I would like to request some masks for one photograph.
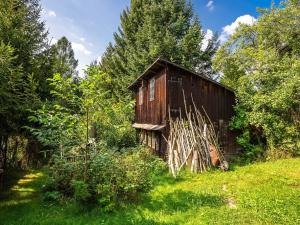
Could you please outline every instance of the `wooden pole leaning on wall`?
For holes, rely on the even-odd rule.
[[[203,110],[204,114],[202,114],[195,104],[192,96],[191,95],[192,105],[187,105],[183,90],[183,94],[185,109],[185,116],[182,116],[181,110],[178,118],[172,118],[171,113],[169,108],[169,122],[170,128],[169,137],[166,139],[168,147],[168,165],[173,176],[176,177],[180,171],[185,166],[190,168],[191,172],[200,173],[214,166],[219,166],[224,170],[228,170],[228,164],[225,160],[219,146],[218,138],[215,131],[213,124],[204,109]]]

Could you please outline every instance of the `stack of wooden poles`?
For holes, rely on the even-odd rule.
[[[175,178],[181,169],[186,166],[190,168],[192,172],[203,172],[212,167],[225,161],[223,155],[220,150],[216,133],[212,123],[204,109],[203,110],[203,115],[196,107],[193,100],[193,106],[188,110],[186,105],[186,101],[184,99],[185,107],[185,115],[183,119],[181,111],[180,116],[174,119],[169,114],[170,128],[169,136],[167,140],[168,146],[168,162],[170,170]]]

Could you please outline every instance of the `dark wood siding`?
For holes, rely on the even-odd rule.
[[[233,116],[233,107],[235,100],[234,94],[230,91],[226,90],[225,88],[204,79],[196,76],[186,71],[172,67],[169,68],[170,76],[168,81],[169,89],[168,97],[169,99],[169,107],[172,109],[184,109],[184,103],[183,92],[186,99],[187,106],[192,106],[192,98],[198,109],[204,108],[211,120],[218,122],[219,119],[228,120]],[[182,79],[182,85],[178,80],[178,78]]]
[[[214,125],[220,139],[221,145],[225,153],[229,155],[234,154],[237,148],[235,141],[236,134],[229,130],[229,123],[234,113],[233,107],[235,103],[235,98],[234,93],[219,85],[214,83],[183,69],[168,65],[168,92],[167,96],[169,104],[167,106],[171,111],[171,116],[175,117],[179,115],[179,110],[184,117],[185,112],[184,95],[185,97],[187,108],[193,108],[193,101],[198,109],[200,109],[204,114],[204,109]]]
[[[187,106],[192,106],[192,98],[198,109],[204,108],[207,113],[212,121],[218,122],[220,119],[229,121],[233,115],[233,106],[235,102],[235,97],[233,93],[223,87],[206,80],[200,77],[198,77],[186,71],[176,68],[169,66],[169,77],[168,81],[169,87],[169,92],[168,96],[169,100],[169,107],[174,110],[179,109],[184,110],[184,101],[183,92],[186,99]]]
[[[146,71],[131,88],[135,91],[135,98],[136,102],[135,111],[135,123],[141,124],[166,125],[164,129],[158,131],[154,131],[139,129],[140,138],[142,142],[154,149],[159,155],[165,158],[166,156],[167,145],[163,136],[167,138],[169,130],[168,122],[169,112],[169,108],[171,116],[175,117],[179,116],[180,111],[184,117],[185,110],[184,95],[186,99],[187,107],[193,107],[192,98],[196,106],[200,110],[204,109],[213,123],[220,139],[222,149],[227,156],[237,153],[238,147],[235,140],[237,134],[230,131],[228,127],[231,119],[234,114],[233,106],[235,103],[235,97],[233,92],[229,89],[213,81],[204,78],[194,73],[174,64],[163,61],[158,61],[150,67]],[[150,101],[150,80],[155,77],[155,92],[154,100]],[[143,103],[139,105],[139,88],[143,86]]]
[[[135,92],[136,96],[135,119],[135,123],[150,124],[157,124],[155,125],[165,124],[166,114],[166,74],[165,69],[163,69],[155,75],[148,79],[143,81],[141,85],[143,85],[143,103],[139,106],[139,100],[138,87]],[[155,78],[155,85],[154,100],[150,101],[150,78]]]

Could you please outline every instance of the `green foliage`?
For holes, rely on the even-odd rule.
[[[86,71],[87,77],[78,81],[78,83],[74,83],[72,78],[64,78],[60,75],[56,74],[49,80],[51,88],[52,101],[44,103],[42,108],[34,111],[32,116],[28,117],[35,126],[31,127],[27,127],[36,138],[45,146],[51,149],[63,151],[66,153],[71,150],[78,149],[82,145],[86,145],[88,141],[93,140],[108,147],[120,149],[135,146],[136,142],[135,132],[131,125],[131,121],[132,113],[133,101],[127,102],[122,101],[112,102],[110,97],[112,92],[109,89],[111,78],[105,73],[101,72],[97,66],[90,66]]]
[[[113,99],[112,78],[106,73],[102,72],[98,66],[92,65],[86,70],[87,76],[80,84],[80,88],[82,93],[83,105],[83,112],[89,112],[90,126],[96,128],[96,133],[94,136],[99,141],[104,142],[107,146],[121,148],[136,146],[135,138],[136,140],[135,132],[131,125],[131,122],[133,118],[133,113],[134,101],[128,99],[120,98],[117,101]]]
[[[158,57],[162,57],[173,61],[191,69],[197,70],[202,73],[209,76],[211,75],[211,58],[217,48],[216,39],[210,40],[205,50],[201,49],[201,45],[203,41],[204,35],[198,18],[194,16],[192,6],[186,0],[142,1],[132,0],[129,9],[124,10],[121,16],[120,26],[118,32],[114,33],[114,44],[110,43],[102,58],[100,66],[102,70],[110,75],[113,79],[113,92],[117,97],[128,96],[127,86],[139,75]]]
[[[88,189],[88,184],[87,184],[83,181],[77,181],[75,180],[71,182],[71,185],[74,190],[74,198],[78,201],[86,201],[89,197],[90,199],[91,195]]]
[[[10,45],[6,45],[1,40],[0,45],[0,81],[1,79],[0,88],[0,135],[3,136],[9,135],[11,133],[20,132],[21,126],[24,122],[22,117],[26,117],[28,114],[27,110],[34,106],[38,100],[35,94],[35,88],[36,86],[31,76],[26,78],[23,77],[23,71],[22,66],[15,66],[16,58],[14,55],[14,49]]]
[[[46,192],[43,197],[43,199],[44,201],[55,202],[61,199],[62,197],[61,193],[57,191],[54,191],[50,192]]]
[[[84,210],[77,204],[63,202],[60,204],[46,203],[40,198],[45,195],[41,188],[47,176],[35,178],[30,182],[24,182],[24,174],[17,179],[12,180],[15,185],[19,181],[19,188],[1,194],[0,209],[0,220],[2,224],[11,225],[28,225],[37,224],[41,225],[68,224],[80,225],[85,224],[129,224],[133,225],[138,224],[146,225],[161,224],[181,224],[186,225],[199,224],[277,224],[294,225],[299,218],[299,191],[300,175],[299,171],[300,165],[300,158],[264,163],[257,163],[240,167],[234,166],[233,171],[226,173],[219,171],[213,171],[201,174],[188,175],[184,174],[176,179],[166,175],[160,176],[160,180],[149,194],[136,203],[128,204],[112,213],[100,212],[98,208]],[[24,191],[31,189],[35,191]]]
[[[31,135],[23,128],[29,125],[28,117],[31,111],[35,110],[40,107],[41,101],[49,98],[50,92],[50,87],[46,79],[53,75],[51,67],[50,47],[48,44],[47,33],[45,26],[40,17],[41,9],[39,0],[0,0],[0,76],[1,80],[0,89],[0,162],[0,167],[7,162],[7,155],[16,155],[16,150],[12,149],[7,140],[14,140],[16,149],[18,146],[17,138],[21,136],[28,140],[28,144],[33,143]],[[22,148],[23,157],[18,157],[24,159],[21,161],[29,160],[29,155],[33,154],[37,155],[38,150],[33,148]],[[18,163],[14,162],[12,164],[16,165]]]
[[[298,17],[300,10],[300,6],[299,1],[288,1],[284,3],[284,7],[274,8],[267,10],[261,10],[262,15],[253,26],[241,25],[236,32],[231,38],[218,52],[214,61],[215,68],[224,74],[221,81],[235,89],[238,101],[237,115],[234,120],[235,128],[243,129],[247,132],[250,128],[256,130],[262,130],[263,137],[265,137],[268,151],[272,151],[283,152],[287,155],[296,155],[300,153],[300,119],[299,115],[300,103],[300,62],[299,58],[300,40],[300,25]],[[245,146],[247,141],[247,133],[243,133],[244,137],[239,138]],[[257,144],[260,140],[254,140]]]
[[[40,19],[41,10],[42,10],[39,4],[39,0],[0,0],[0,41],[7,45],[9,44],[14,50],[15,61],[14,64],[15,67],[22,66],[22,78],[27,79],[31,76],[38,83],[37,88],[37,92],[40,97],[46,97],[49,93],[49,89],[46,80],[50,75],[47,71],[47,61],[49,58],[47,54],[49,47],[47,43],[47,37],[48,33],[46,32],[44,23]]]
[[[146,193],[152,188],[154,176],[164,170],[165,166],[162,160],[153,155],[146,149],[138,148],[123,154],[116,152],[102,150],[95,154],[90,155],[91,159],[87,161],[88,165],[87,174],[84,173],[84,163],[86,163],[83,158],[78,158],[75,162],[69,161],[55,157],[50,170],[51,181],[46,186],[44,190],[48,197],[57,192],[61,193],[63,196],[73,198],[80,202],[93,202],[100,206],[102,210],[109,211],[120,205],[122,202],[134,200],[138,197],[140,193]]]
[[[252,126],[249,126],[249,122],[248,120],[247,113],[244,109],[244,108],[239,105],[235,106],[235,115],[232,119],[231,123],[230,124],[230,129],[236,130],[242,130],[242,134],[237,137],[237,143],[241,146],[242,146],[245,154],[242,158],[246,161],[252,161],[258,158],[262,157],[264,150],[265,144],[265,140],[264,136],[260,130]]]
[[[31,116],[29,116],[29,120],[36,126],[32,127],[27,127],[38,140],[41,143],[45,146],[51,149],[70,149],[70,148],[80,144],[82,140],[82,132],[83,128],[80,123],[80,99],[77,94],[78,90],[78,86],[74,84],[72,78],[64,78],[58,74],[55,74],[49,81],[51,82],[53,101],[50,102],[46,101],[40,109],[33,111]]]
[[[68,61],[76,68],[70,43],[65,39],[60,40],[55,47],[55,57],[56,61],[62,61],[60,64],[52,61],[53,51],[47,43],[47,34],[44,23],[40,20],[41,9],[39,0],[0,0],[0,76],[1,80],[0,93],[0,136],[6,136],[19,134],[21,135],[30,136],[27,132],[23,130],[23,126],[28,126],[28,122],[27,118],[32,110],[36,110],[40,105],[42,100],[50,98],[50,90],[51,88],[47,79],[53,76],[53,71],[64,72],[66,66],[61,63]]]
[[[76,68],[78,65],[78,60],[76,60],[74,56],[74,52],[71,44],[66,37],[63,37],[57,41],[57,43],[52,46],[51,47],[51,52],[53,59],[53,61],[51,61],[53,70],[53,73],[58,73],[62,75],[62,77],[67,78],[73,77],[74,78],[78,76],[78,71],[77,73]]]
[[[237,139],[237,143],[241,145],[244,148],[246,159],[251,160],[257,159],[260,155],[261,156],[264,150],[261,144],[254,144],[250,142],[252,142],[251,135],[249,130],[244,130],[242,135],[238,136]]]

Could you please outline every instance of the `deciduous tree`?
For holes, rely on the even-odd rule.
[[[266,141],[267,148],[273,153],[286,155],[285,153],[299,154],[300,148],[300,62],[300,1],[291,0],[282,3],[281,7],[272,7],[271,9],[261,10],[262,15],[253,26],[242,25],[226,44],[219,50],[214,61],[215,68],[224,74],[221,81],[235,89],[238,98],[237,115],[233,122],[233,126],[237,128],[244,128],[245,134],[238,139],[250,152],[254,149],[254,145],[258,140],[251,140],[249,130],[250,126],[258,130],[262,129],[262,134]]]

